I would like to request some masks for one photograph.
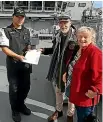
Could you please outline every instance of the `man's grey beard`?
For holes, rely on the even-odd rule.
[[[63,33],[61,30],[63,36],[67,36],[67,35],[69,31],[69,29],[67,33]]]
[[[63,36],[67,36],[68,33],[70,29],[70,26],[69,29],[66,33],[63,33],[63,31],[61,31],[63,35]]]

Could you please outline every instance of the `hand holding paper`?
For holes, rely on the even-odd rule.
[[[39,61],[40,57],[41,51],[37,51],[36,49],[28,51],[27,52],[25,56],[26,59],[25,59],[22,61],[28,63],[32,64],[36,64],[37,65]]]

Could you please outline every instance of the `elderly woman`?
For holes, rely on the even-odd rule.
[[[89,115],[93,113],[94,109],[94,106],[98,103],[99,99],[99,97],[97,101],[97,91],[100,95],[102,91],[102,52],[97,46],[96,48],[95,41],[96,35],[95,30],[89,27],[83,26],[84,27],[80,27],[77,32],[77,37],[78,43],[80,47],[81,51],[81,55],[75,64],[73,68],[72,79],[71,78],[70,92],[69,101],[75,105],[77,112],[77,114],[78,122],[84,122],[83,119]]]

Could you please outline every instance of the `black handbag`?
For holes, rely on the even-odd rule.
[[[92,113],[88,115],[88,116],[83,119],[84,121],[82,122],[100,122],[97,116],[97,107],[98,105],[95,106],[96,110],[96,113],[94,114]],[[97,92],[97,102],[98,100],[98,96],[99,94]],[[92,99],[92,102],[94,106],[94,99]]]

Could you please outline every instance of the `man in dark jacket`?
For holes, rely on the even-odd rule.
[[[62,112],[63,106],[63,92],[65,92],[65,84],[62,79],[63,75],[65,72],[67,68],[68,67],[66,67],[70,60],[72,60],[78,49],[79,49],[76,43],[75,38],[75,34],[73,33],[73,29],[75,33],[74,27],[71,23],[71,19],[67,16],[65,15],[59,16],[59,22],[60,32],[58,33],[53,41],[53,44],[52,48],[47,48],[41,49],[42,53],[46,55],[51,54],[53,54],[52,57],[47,78],[50,81],[55,81],[56,83],[56,111],[48,118],[48,122],[52,122],[56,119],[62,116],[63,114],[63,110]],[[74,110],[72,114],[67,114],[68,119],[68,122],[73,122],[73,118]]]
[[[2,51],[7,55],[6,62],[7,72],[7,76],[9,84],[9,96],[12,113],[12,117],[15,122],[20,122],[21,120],[20,112],[26,115],[30,115],[31,113],[30,109],[25,106],[24,101],[26,98],[30,88],[30,80],[31,66],[28,64],[22,62],[24,58],[25,52],[29,50],[30,50],[31,46],[30,39],[30,33],[28,29],[23,26],[23,24],[25,20],[25,14],[24,10],[20,8],[16,8],[14,11],[13,16],[13,21],[11,25],[4,29],[1,29],[2,38],[0,41],[0,46],[2,47]]]

